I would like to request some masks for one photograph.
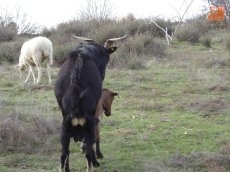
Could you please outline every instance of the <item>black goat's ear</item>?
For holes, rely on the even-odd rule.
[[[117,47],[109,47],[108,49],[108,53],[111,54],[117,50]]]

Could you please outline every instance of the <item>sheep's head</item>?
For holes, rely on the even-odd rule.
[[[23,71],[28,67],[24,64],[20,63],[14,67],[17,68],[18,68],[19,71],[22,78],[22,71]]]
[[[24,64],[20,63],[14,67],[17,68],[21,71],[23,71],[28,67]]]
[[[19,61],[18,65],[15,66],[15,68],[17,68],[21,71],[27,70],[25,69],[28,68],[28,67],[25,62],[25,56],[21,53],[19,57]]]

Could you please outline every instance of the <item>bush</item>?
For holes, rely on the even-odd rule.
[[[107,39],[111,38],[124,36],[124,35],[128,33],[126,32],[124,27],[123,27],[117,23],[111,22],[107,22],[109,23],[102,23],[100,27],[99,27],[95,30],[91,30],[91,32],[89,32],[89,38],[91,38],[99,43],[103,44]]]
[[[118,22],[120,28],[121,27],[125,29],[123,30],[127,31],[125,32],[131,36],[135,35],[136,34],[140,34],[144,32],[143,27],[145,24],[146,23],[142,22],[142,20],[123,20],[120,22]]]
[[[32,118],[31,125],[28,124],[25,119],[14,112],[13,112],[9,114],[1,114],[0,121],[0,151],[4,152],[13,151],[19,152],[21,151],[25,153],[37,152],[38,151],[42,149],[48,152],[52,148],[50,147],[54,145],[50,142],[46,142],[52,134],[52,136],[57,136],[60,131],[60,122],[56,120],[47,117],[37,116],[33,116]],[[45,143],[46,147],[44,149],[44,145]],[[35,147],[36,144],[36,149]]]
[[[133,68],[143,68],[143,64],[148,60],[154,57],[157,58],[161,58],[165,56],[166,49],[166,45],[155,39],[146,34],[142,34],[140,35],[136,35],[132,37],[127,38],[126,42],[121,43],[121,45],[115,54],[115,57],[111,57],[110,60],[109,67],[122,68],[126,67]]]
[[[199,30],[200,34],[205,34],[211,29],[211,25],[209,21],[206,19],[206,15],[201,15],[199,16],[198,16],[194,18],[187,21],[187,23],[191,24],[192,25]]]
[[[172,35],[172,34],[174,31],[174,26],[173,28],[174,24],[171,21],[163,19],[164,18],[152,18],[149,20],[151,20],[157,23],[157,26],[158,24],[161,28],[166,29],[167,27],[168,34],[171,35]],[[148,22],[148,30],[152,36],[157,37],[165,37],[165,33],[158,27],[152,22],[150,22],[152,21]]]
[[[0,27],[0,41],[3,42],[11,41],[15,40],[15,39],[17,35],[17,30],[12,29],[7,27]]]
[[[18,40],[19,41],[9,42],[5,42],[0,44],[0,62],[5,62],[14,63],[18,61],[20,53],[20,50],[22,45],[22,41]]]
[[[229,35],[227,39],[226,37],[226,47],[229,52],[230,52],[230,37]]]
[[[131,60],[130,58],[130,60],[127,67],[133,70],[144,69],[147,67],[145,63],[146,62],[142,60],[144,59],[134,58]]]
[[[72,49],[74,48],[69,44],[65,44],[63,45],[56,45],[54,50],[53,51],[53,57],[55,64],[60,65],[63,63],[66,57],[68,52]]]
[[[64,33],[58,32],[57,31],[53,33],[49,38],[53,44],[53,55],[54,63],[60,65],[63,61],[67,52],[71,49],[77,44],[75,40],[71,35],[71,34]]]
[[[210,35],[204,35],[201,39],[201,41],[202,45],[203,45],[208,48],[211,48],[212,39]]]
[[[163,57],[165,54],[166,47],[165,44],[163,44],[155,39],[155,38],[148,36],[150,35],[145,34],[141,35],[137,35],[129,39],[128,40],[126,43],[124,48],[129,52],[126,54],[130,54],[132,56],[151,55],[152,56],[159,57]]]
[[[175,35],[179,42],[186,41],[190,43],[198,43],[200,38],[201,34],[198,28],[191,24],[186,23],[186,24],[180,27],[178,31],[177,31]]]

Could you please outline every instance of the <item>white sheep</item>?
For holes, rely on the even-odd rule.
[[[47,71],[49,80],[49,84],[51,84],[51,80],[50,67],[53,63],[53,55],[52,57],[53,51],[52,42],[48,39],[46,37],[42,37],[40,36],[29,40],[24,43],[21,48],[21,53],[19,57],[19,62],[17,66],[15,66],[19,68],[20,72],[26,69],[27,68],[29,68],[29,72],[27,77],[25,81],[24,80],[25,84],[29,79],[31,72],[33,77],[34,83],[39,84],[41,80],[42,72],[42,62],[46,61],[47,67]],[[34,68],[36,65],[38,72],[37,81],[36,79],[34,71]]]

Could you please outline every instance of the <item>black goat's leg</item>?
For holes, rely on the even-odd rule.
[[[92,126],[92,129],[86,134],[85,141],[85,154],[87,161],[87,172],[91,172],[93,171],[93,167],[97,167],[100,166],[100,165],[96,159],[95,149],[93,148],[95,145],[95,140],[94,129]]]
[[[61,139],[62,150],[61,159],[61,166],[59,172],[67,172],[71,171],[69,169],[69,149],[70,139],[70,135],[66,133],[62,130]]]

